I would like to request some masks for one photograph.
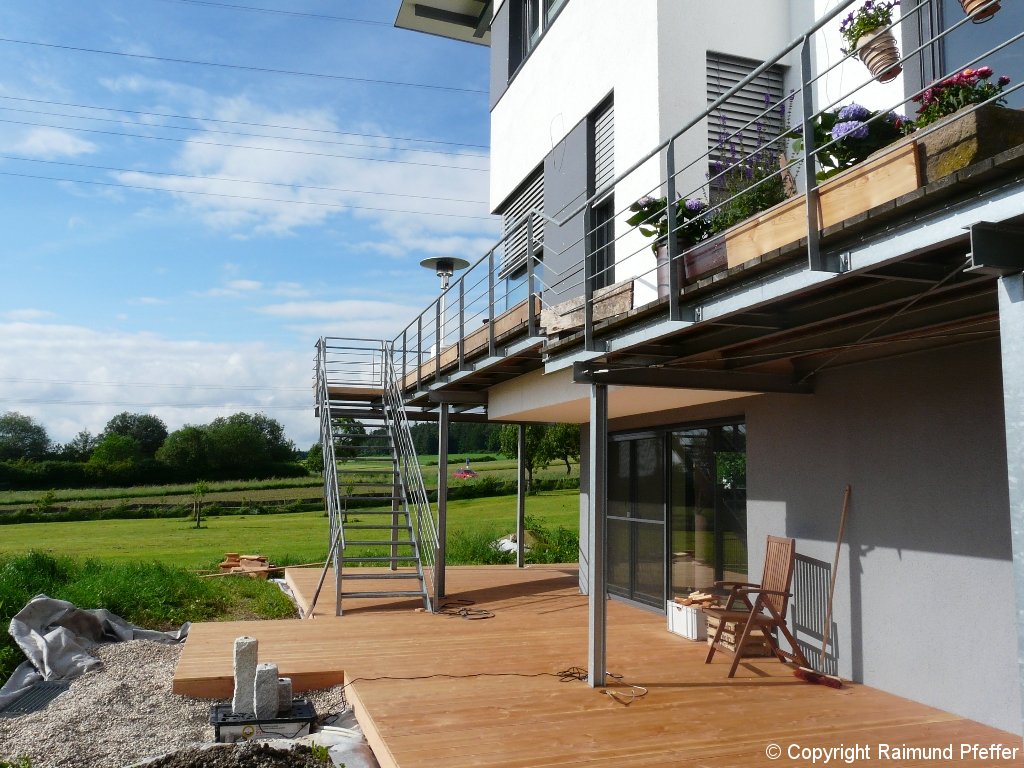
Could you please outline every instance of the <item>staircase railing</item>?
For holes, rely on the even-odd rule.
[[[422,472],[415,449],[409,420],[405,410],[401,384],[394,363],[394,345],[385,341],[383,351],[383,381],[385,412],[391,428],[398,465],[399,476],[405,492],[405,497],[413,524],[413,534],[418,542],[424,580],[431,610],[435,609],[435,582],[434,571],[438,546],[438,529],[426,489]]]
[[[320,441],[323,463],[322,473],[324,484],[324,493],[325,505],[329,521],[329,551],[327,559],[337,575],[340,571],[339,559],[345,546],[343,522],[343,515],[340,498],[328,386],[327,367],[327,341],[322,336],[317,343],[316,382],[316,405],[320,420]],[[316,603],[326,572],[326,565],[313,598],[312,605]]]

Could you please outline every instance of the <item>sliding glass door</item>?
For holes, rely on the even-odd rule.
[[[708,589],[717,580],[745,581],[747,569],[745,424],[729,424],[672,431],[668,436],[671,465],[671,499],[669,559],[670,592],[674,596],[686,594],[695,589]]]
[[[609,446],[608,479],[608,588],[610,593],[635,601],[661,607],[665,600],[665,500],[664,441],[662,435],[645,435],[613,439]]]

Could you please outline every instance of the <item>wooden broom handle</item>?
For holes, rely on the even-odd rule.
[[[848,484],[845,488],[839,530],[830,579],[830,589],[823,631],[823,638],[820,657],[820,671],[824,672],[826,655],[826,649],[830,636],[831,623],[834,593],[837,575],[837,571],[842,542],[843,542],[851,492],[851,485]]]

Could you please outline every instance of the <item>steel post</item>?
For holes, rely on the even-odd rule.
[[[446,515],[448,480],[447,466],[448,462],[448,437],[449,403],[441,403],[439,417],[438,461],[437,508],[438,519],[437,524],[437,552],[435,560],[435,610],[439,607],[440,601],[445,595],[446,526]]]
[[[607,385],[591,384],[589,450],[590,473],[588,486],[589,502],[588,579],[589,583],[588,683],[592,687],[599,687],[605,684],[606,668],[606,509],[607,500],[608,400]]]
[[[526,435],[527,425],[520,423],[518,427],[517,464],[518,477],[517,492],[517,525],[516,530],[517,552],[517,566],[521,568],[525,567],[525,504],[527,489],[526,454]]]
[[[1024,702],[1024,275],[1019,273],[998,278],[999,329],[1002,369],[1005,432],[1006,436],[1011,543],[1016,602],[1016,621],[1018,644],[1018,671],[1022,702]]]

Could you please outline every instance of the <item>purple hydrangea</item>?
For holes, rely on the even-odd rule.
[[[852,120],[851,121],[837,122],[832,129],[831,136],[833,140],[839,140],[844,138],[859,139],[867,138],[869,134],[869,126],[862,121]]]
[[[650,196],[645,196],[640,199],[636,201],[635,206],[638,208],[645,208],[654,204],[657,202],[656,199]]]
[[[702,200],[696,198],[686,199],[684,206],[686,210],[692,213],[699,213],[703,211],[707,208],[707,204]]]
[[[899,114],[895,112],[888,112],[885,118],[888,122],[898,125],[905,123],[910,122],[910,120],[907,116]]]
[[[863,121],[868,119],[871,115],[871,111],[860,104],[852,103],[841,108],[837,115],[838,121]]]

